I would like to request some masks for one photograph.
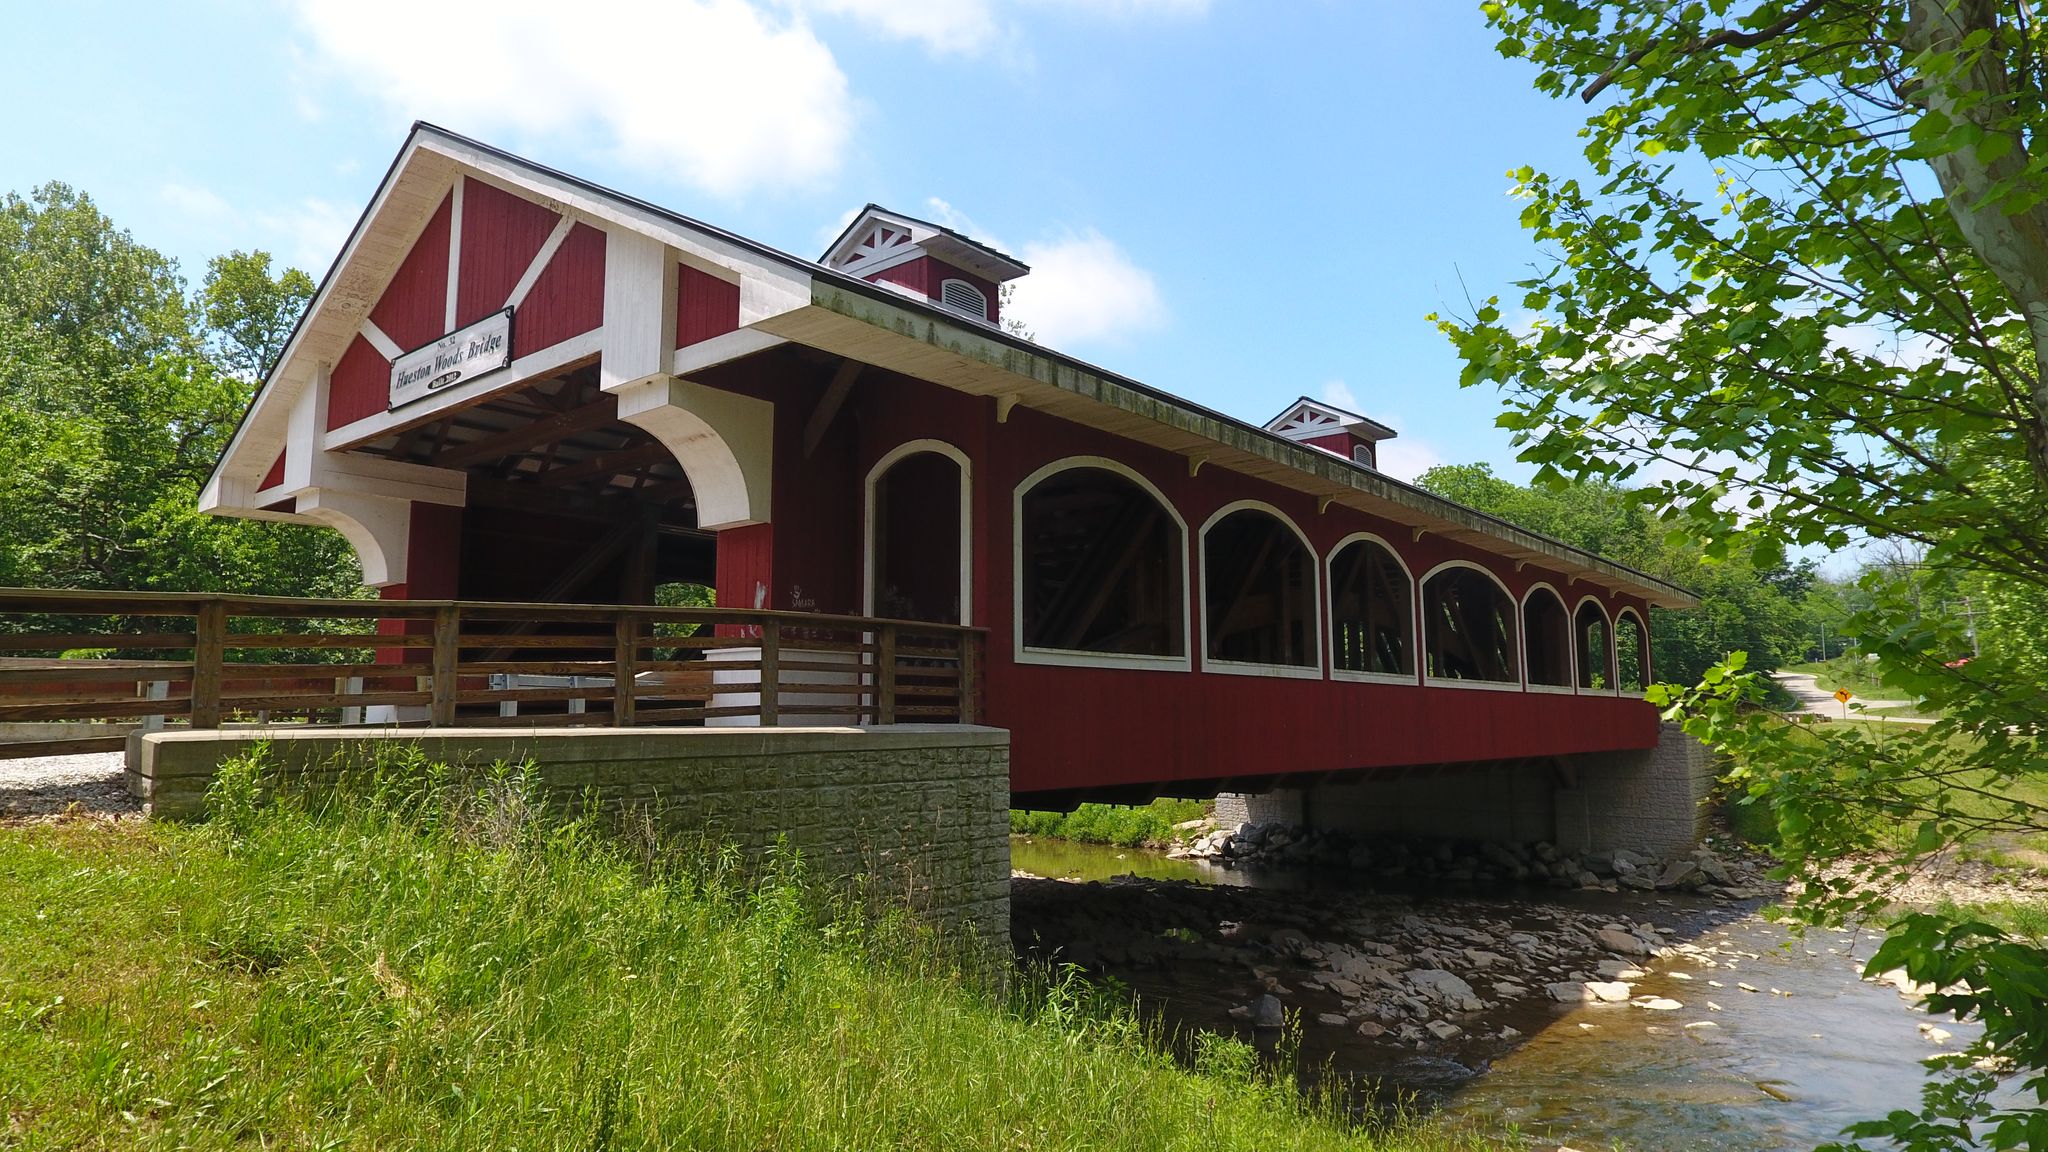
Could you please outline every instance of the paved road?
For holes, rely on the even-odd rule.
[[[1797,702],[1796,712],[1826,716],[1835,719],[1841,719],[1844,714],[1843,706],[1829,693],[1816,688],[1816,675],[1779,672],[1772,675],[1778,682]],[[1852,701],[1848,714],[1852,718],[1857,718],[1857,707],[1869,710],[1911,706],[1913,702],[1906,700],[1865,699],[1859,696]],[[1864,719],[1896,723],[1919,724],[1932,724],[1933,720],[1863,716]]]

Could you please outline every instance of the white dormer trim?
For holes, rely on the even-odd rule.
[[[922,242],[931,234],[921,237],[910,223],[883,218],[871,212],[867,220],[829,253],[824,264],[847,274],[864,278],[929,255]]]
[[[1395,430],[1365,417],[1303,397],[1264,426],[1266,430],[1296,442],[1344,432],[1369,443],[1396,437]],[[1334,454],[1348,458],[1346,452]]]

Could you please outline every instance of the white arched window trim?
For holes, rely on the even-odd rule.
[[[1589,601],[1597,607],[1606,623],[1607,661],[1602,674],[1609,687],[1603,689],[1577,688],[1578,694],[1610,696],[1618,695],[1618,671],[1615,641],[1615,618],[1603,600],[1595,595],[1584,595],[1572,608],[1574,669],[1574,686],[1579,683],[1577,621],[1579,610]]]
[[[973,564],[972,505],[973,471],[969,457],[955,445],[938,439],[917,439],[903,443],[882,456],[868,472],[864,481],[863,546],[864,553],[862,602],[866,614],[873,616],[876,610],[877,578],[876,505],[879,480],[899,461],[920,453],[932,453],[951,459],[959,468],[959,581],[960,625],[974,625],[972,588]]]
[[[1544,581],[1538,581],[1531,585],[1520,601],[1517,627],[1520,634],[1520,675],[1525,688],[1532,692],[1566,695],[1575,694],[1578,679],[1576,658],[1577,640],[1574,614],[1562,593],[1554,586]],[[1529,679],[1529,638],[1526,618],[1529,604],[1539,591],[1549,593],[1564,613],[1566,622],[1568,681],[1567,685],[1552,685],[1538,684]]]
[[[1517,609],[1510,623],[1515,632],[1509,648],[1517,654],[1518,665],[1525,664],[1520,652],[1521,636],[1520,603],[1506,584],[1496,573],[1479,564],[1464,560],[1446,560],[1428,569],[1417,582],[1418,637],[1426,643],[1427,622],[1421,619],[1425,587],[1431,579],[1451,568],[1469,568],[1486,576]],[[1520,692],[1525,690],[1525,668],[1518,667],[1516,681],[1485,681],[1432,677],[1427,674],[1427,653],[1418,648],[1418,665],[1422,672],[1424,685],[1435,687],[1444,687],[1471,690]]]
[[[1191,590],[1187,522],[1174,505],[1153,482],[1125,464],[1101,456],[1068,456],[1042,466],[1020,482],[1014,490],[1012,505],[1012,629],[1015,661],[1020,664],[1158,670],[1186,672],[1192,670],[1192,638],[1187,600]],[[1024,642],[1023,601],[1023,500],[1033,488],[1055,474],[1079,468],[1094,468],[1116,473],[1142,487],[1172,519],[1178,531],[1182,598],[1182,654],[1178,657],[1099,653],[1073,650],[1029,647]]]
[[[1624,691],[1619,681],[1619,625],[1623,617],[1630,617],[1634,619],[1639,630],[1639,658],[1642,687],[1646,689],[1654,680],[1652,665],[1652,647],[1650,641],[1650,632],[1645,618],[1632,606],[1624,606],[1614,612],[1612,620],[1615,679],[1615,693],[1620,694]]]
[[[1323,559],[1324,612],[1326,620],[1335,621],[1334,590],[1334,559],[1351,545],[1362,542],[1376,544],[1393,556],[1407,580],[1410,624],[1410,654],[1415,666],[1415,672],[1407,675],[1352,671],[1336,669],[1333,660],[1329,675],[1333,680],[1376,683],[1415,684],[1420,682],[1423,666],[1421,650],[1419,584],[1405,558],[1393,544],[1379,535],[1368,532],[1354,532],[1339,540]]]
[[[1320,564],[1313,562],[1319,553],[1302,529],[1280,509],[1262,501],[1248,499],[1231,502],[1216,510],[1203,524],[1197,537],[1197,547],[1200,557],[1202,584],[1197,603],[1202,625],[1201,632],[1204,641],[1203,670],[1226,674],[1305,679],[1324,679],[1323,602],[1326,593]],[[1206,538],[1212,528],[1227,516],[1246,510],[1263,512],[1280,521],[1298,538],[1311,562],[1308,566],[1310,579],[1318,586],[1310,590],[1309,601],[1313,618],[1309,624],[1313,648],[1312,664],[1308,666],[1280,665],[1212,658],[1207,655],[1210,627],[1207,596],[1209,576],[1207,565]]]

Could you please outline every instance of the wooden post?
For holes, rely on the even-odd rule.
[[[192,729],[216,729],[220,726],[222,683],[227,616],[225,604],[217,600],[201,602],[195,616],[195,642],[191,688],[190,722]]]
[[[760,650],[759,697],[760,705],[759,722],[762,727],[779,727],[780,657],[780,622],[772,620],[763,627]]]
[[[620,611],[615,620],[615,650],[613,684],[613,725],[621,727],[632,726],[635,721],[635,691],[638,657],[638,621],[632,612]]]
[[[960,647],[958,690],[958,722],[962,724],[974,724],[978,722],[977,703],[979,670],[979,635],[972,632],[963,632],[958,635]]]
[[[885,623],[880,626],[878,637],[876,688],[876,724],[881,725],[895,724],[897,629],[895,625]]]
[[[433,623],[430,723],[435,726],[449,726],[455,723],[458,683],[457,671],[460,633],[460,611],[454,606],[436,608]]]

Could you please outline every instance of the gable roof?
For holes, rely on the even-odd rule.
[[[937,302],[912,297],[421,121],[411,131],[233,433],[202,494],[203,504],[231,507],[254,486],[284,443],[284,423],[323,351],[331,363],[378,298],[446,184],[459,172],[492,179],[594,223],[629,228],[662,239],[688,260],[740,270],[755,278],[754,304],[764,318],[741,325],[1011,404],[1019,403],[1301,491],[1529,562],[1601,579],[1664,606],[1691,606],[1698,600],[1685,589],[1248,423],[982,323],[965,319]],[[1011,258],[940,226],[904,217],[1006,261]],[[241,481],[239,493],[225,493],[230,481]]]
[[[949,227],[887,209],[869,201],[820,257],[818,264],[839,269],[875,225],[884,224],[907,230],[913,243],[933,255],[1000,283],[1025,275],[1030,269],[1027,265],[991,246]]]
[[[1263,427],[1292,439],[1297,437],[1282,429],[1287,423],[1301,419],[1298,414],[1312,413],[1334,422],[1339,429],[1353,432],[1365,440],[1376,442],[1397,437],[1398,433],[1392,428],[1361,415],[1303,395]]]

